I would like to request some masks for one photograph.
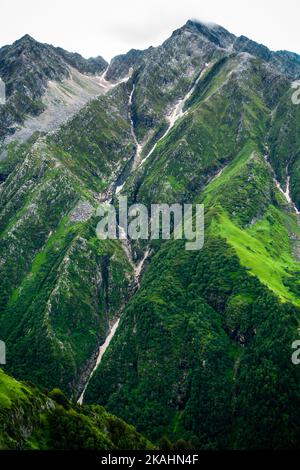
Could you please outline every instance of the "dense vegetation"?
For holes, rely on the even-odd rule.
[[[55,450],[104,449],[149,449],[153,448],[152,444],[135,431],[133,427],[128,425],[123,421],[111,415],[99,406],[77,406],[68,401],[68,400],[59,389],[55,389],[48,393],[43,392],[32,384],[18,382],[0,370],[0,449],[13,450],[19,449],[42,450],[51,449]]]
[[[299,106],[292,105],[290,81],[299,76],[300,58],[289,53],[275,53],[243,37],[237,38],[223,29],[189,22],[157,48],[130,52],[113,60],[105,77],[114,81],[109,92],[91,101],[56,131],[44,136],[37,132],[26,142],[3,143],[4,159],[0,161],[0,339],[7,343],[7,373],[50,389],[60,387],[48,394],[0,373],[0,445],[5,448],[144,448],[151,445],[121,420],[110,416],[101,406],[133,425],[155,444],[168,449],[196,448],[207,449],[298,448],[300,437],[299,369],[291,363],[292,343],[298,338],[300,297],[300,227],[296,209],[300,203]],[[200,252],[187,252],[182,241],[125,244],[115,240],[98,240],[95,231],[98,219],[94,212],[100,201],[118,198],[114,192],[120,181],[125,182],[122,192],[133,203],[205,203],[205,244]],[[21,67],[20,83],[30,87],[29,100],[41,99],[48,79],[59,81],[68,74],[68,64],[88,73],[100,73],[105,66],[101,58],[87,61],[71,53],[41,45],[26,36],[19,44],[0,50],[0,73],[18,51],[25,51],[28,62],[36,61],[42,77],[38,87]],[[88,386],[85,399],[89,406],[73,405],[68,399],[77,399],[95,363],[99,345],[103,343],[112,324],[121,315],[120,326]],[[26,97],[19,102],[18,117],[12,111],[12,122],[21,123],[28,112]],[[167,118],[180,103],[184,105],[179,118],[162,139],[170,123]],[[145,163],[134,170],[137,142],[142,146],[140,158],[153,151]],[[139,278],[139,263],[148,247],[152,251]],[[50,63],[44,64],[40,51],[44,51]],[[291,203],[284,195],[290,184]]]
[[[197,448],[276,448],[297,447],[299,440],[299,371],[291,362],[291,344],[297,336],[299,309],[290,303],[281,303],[276,297],[242,266],[233,249],[224,240],[211,233],[199,255],[187,254],[179,242],[169,242],[154,258],[145,276],[140,290],[124,313],[119,331],[91,382],[87,392],[88,403],[98,402],[130,422],[134,422],[141,431],[156,441],[165,433],[171,441],[180,437],[192,442]],[[276,428],[269,432],[276,421]]]
[[[90,383],[86,396],[89,403],[96,401],[131,422],[152,439],[158,440],[164,435],[171,441],[183,438],[197,448],[291,448],[299,446],[299,395],[297,389],[299,371],[291,362],[291,345],[298,335],[299,315],[299,262],[293,251],[293,240],[300,240],[297,218],[276,186],[273,169],[265,157],[270,146],[272,163],[274,151],[273,130],[278,124],[270,119],[277,95],[283,93],[286,101],[290,100],[285,78],[258,60],[246,55],[217,63],[206,73],[187,104],[188,112],[159,144],[143,168],[133,175],[123,190],[131,195],[132,199],[149,204],[155,200],[170,202],[175,200],[204,202],[206,209],[205,245],[199,254],[185,253],[182,242],[172,241],[163,246],[153,258],[139,291],[126,308],[119,328],[110,348]],[[297,156],[297,142],[293,141],[293,148]],[[273,85],[272,96],[268,84],[270,80]],[[223,174],[213,178],[221,168]],[[269,432],[276,422],[275,430]]]

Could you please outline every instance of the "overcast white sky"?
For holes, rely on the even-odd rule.
[[[118,54],[126,52],[131,48],[140,49],[159,44],[170,35],[173,30],[181,26],[190,18],[218,23],[237,35],[243,34],[266,45],[273,50],[285,49],[300,53],[300,0],[294,0],[117,0],[1,0],[0,5],[0,46],[11,43],[27,33],[39,41],[53,44],[80,53],[86,57],[101,55],[107,60]]]

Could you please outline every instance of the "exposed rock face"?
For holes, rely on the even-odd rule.
[[[47,88],[48,80],[57,82],[70,77],[70,67],[76,68],[79,72],[93,74],[101,74],[105,69],[107,65],[102,58],[90,59],[86,60],[77,54],[74,55],[65,51],[46,44],[41,44],[28,35],[26,35],[12,45],[2,47],[0,50],[0,76],[6,85],[7,100],[5,105],[0,106],[0,141],[8,134],[14,134],[16,124],[23,124],[25,116],[30,115],[38,115],[45,109],[45,105],[41,99]]]
[[[92,205],[88,202],[80,202],[73,211],[70,216],[70,220],[76,222],[85,222],[90,219],[95,211],[95,210]]]
[[[265,46],[257,43],[244,36],[239,36],[234,42],[234,48],[238,51],[240,51],[247,52],[264,60],[268,61],[271,59],[272,55],[271,51]]]
[[[130,68],[137,68],[140,66],[144,56],[146,56],[152,48],[145,51],[141,51],[133,49],[128,52],[128,53],[114,57],[109,65],[108,69],[105,76],[109,80],[116,81],[121,79],[127,76]]]
[[[102,76],[84,75],[72,67],[70,67],[68,78],[65,78],[60,81],[48,81],[41,100],[44,109],[36,116],[26,116],[22,125],[15,126],[14,134],[6,136],[4,142],[5,146],[13,141],[26,142],[33,134],[42,132],[44,133],[56,131],[64,124],[75,114],[79,112],[88,102],[94,98],[107,92],[110,86],[103,78]],[[6,158],[7,153],[4,149],[0,156],[0,160]]]
[[[80,54],[76,53],[72,53],[65,50],[59,47],[55,48],[55,49],[64,59],[67,63],[82,73],[85,74],[99,75],[104,72],[108,65],[108,63],[100,56],[94,58],[84,59]]]

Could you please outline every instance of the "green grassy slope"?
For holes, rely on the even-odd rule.
[[[222,236],[233,246],[242,264],[283,300],[299,305],[299,288],[298,280],[300,264],[294,257],[292,247],[292,237],[299,236],[300,232],[297,216],[293,212],[292,208],[287,208],[286,202],[274,182],[273,175],[264,158],[255,152],[252,145],[248,145],[232,164],[226,168],[220,177],[207,186],[203,196],[204,204],[214,208],[214,218],[211,228],[212,233]],[[233,193],[232,186],[236,189]]]
[[[41,391],[32,385],[17,381],[0,370],[0,450],[44,450],[48,449],[67,450],[91,449],[95,450],[106,449],[121,449],[125,450],[134,449],[149,449],[153,448],[152,444],[136,432],[134,428],[123,421],[111,415],[99,406],[83,407],[75,405],[68,401],[58,388],[49,393]]]

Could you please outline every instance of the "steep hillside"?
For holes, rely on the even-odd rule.
[[[133,269],[126,253],[117,241],[102,242],[97,239],[95,231],[96,224],[95,211],[101,197],[95,190],[104,191],[130,160],[133,146],[127,107],[128,97],[125,85],[121,85],[108,96],[94,101],[50,139],[39,138],[33,145],[11,146],[9,157],[2,165],[5,181],[1,191],[1,233],[0,237],[1,261],[1,306],[0,323],[1,337],[8,343],[9,369],[19,377],[25,378],[48,387],[58,385],[70,394],[80,386],[82,378],[92,366],[99,344],[104,340],[110,324],[119,314],[128,296],[133,279]],[[86,128],[91,119],[96,123],[84,140],[80,139],[82,126]],[[67,138],[73,145],[66,148]]]
[[[90,382],[86,395],[87,402],[99,402],[136,425],[155,441],[165,434],[172,440],[181,437],[192,441],[197,448],[297,448],[299,437],[298,389],[299,371],[291,362],[291,345],[298,334],[300,265],[295,244],[299,244],[300,233],[296,206],[286,193],[286,173],[279,184],[284,138],[291,145],[289,176],[297,182],[297,175],[292,172],[292,164],[298,156],[297,139],[284,131],[278,134],[279,102],[286,103],[288,110],[292,109],[290,81],[266,61],[243,52],[213,61],[196,84],[175,123],[133,174],[122,189],[124,195],[129,193],[132,202],[204,202],[206,209],[205,247],[197,254],[186,253],[180,241],[167,242],[154,256],[139,291],[126,308],[110,348]],[[283,118],[281,109],[281,125],[287,127],[288,111]],[[277,429],[271,435],[268,431],[275,421]],[[294,111],[292,124],[297,121],[298,112]]]
[[[118,329],[109,349],[91,380],[85,396],[88,403],[100,403],[116,414],[137,425],[138,429],[154,440],[159,440],[165,434],[171,441],[180,437],[191,442],[197,448],[296,448],[299,441],[299,369],[291,363],[291,345],[298,334],[299,322],[299,283],[300,265],[293,257],[289,235],[295,230],[299,237],[296,215],[285,212],[284,203],[274,182],[272,172],[263,158],[247,147],[220,177],[208,185],[204,193],[206,208],[206,227],[204,248],[199,252],[186,252],[181,241],[166,242],[153,258],[139,291],[125,309]],[[276,430],[268,431],[276,421]]]
[[[68,401],[64,395],[57,388],[48,393],[42,392],[36,387],[28,383],[18,382],[0,370],[0,450],[63,450],[67,449],[72,450],[86,449],[95,450],[111,449],[109,450],[149,449],[153,448],[152,444],[135,431],[133,427],[128,425],[123,421],[109,414],[102,408],[98,406],[86,407],[76,406]]]
[[[59,387],[71,399],[101,405],[133,425],[156,444],[164,437],[173,442],[183,438],[187,446],[203,449],[299,448],[299,369],[291,363],[292,344],[298,337],[300,305],[300,202],[299,107],[292,103],[292,81],[300,77],[300,62],[297,54],[271,51],[243,36],[238,38],[221,27],[189,21],[158,47],[114,57],[108,68],[102,58],[88,59],[35,41],[28,36],[0,50],[0,74],[8,85],[8,103],[0,108],[3,142],[0,159],[0,337],[7,345],[7,373],[49,389]],[[127,195],[130,203],[205,203],[205,241],[202,251],[186,252],[183,240],[131,242],[96,238],[98,202],[118,204],[119,195]],[[53,394],[50,408],[42,418],[46,432],[36,431],[23,439],[21,447],[54,448],[72,446],[70,438],[50,434],[56,426],[60,430],[60,419],[73,429],[69,420],[81,420],[90,429],[73,445],[90,447],[89,431],[94,446],[120,446],[105,431],[106,415],[102,409],[69,404],[57,407]],[[16,416],[40,419],[34,390],[3,375],[1,380],[21,398],[35,402]],[[11,429],[12,447],[21,446]],[[93,428],[99,418],[100,431]],[[6,434],[3,442],[10,447]]]

